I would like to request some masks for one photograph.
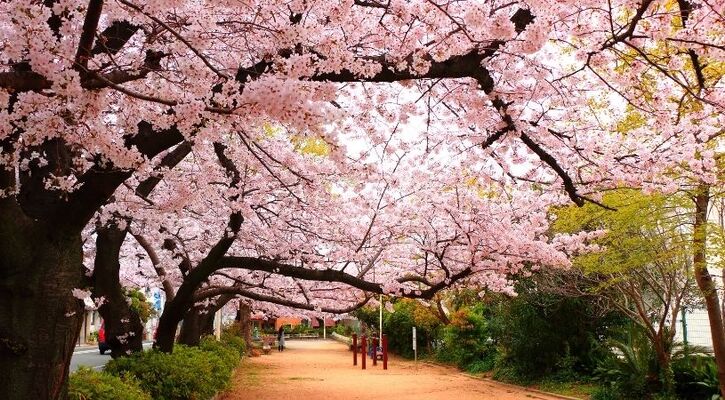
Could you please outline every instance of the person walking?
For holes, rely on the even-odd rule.
[[[277,337],[278,341],[278,351],[280,352],[284,350],[285,342],[285,336],[284,327],[280,326]]]

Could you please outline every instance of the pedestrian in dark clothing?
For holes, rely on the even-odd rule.
[[[277,340],[278,338],[278,351],[280,352],[284,350],[285,342],[285,335],[284,328],[285,327],[281,326],[278,331]]]

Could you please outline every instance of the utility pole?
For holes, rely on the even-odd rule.
[[[382,343],[383,335],[383,327],[382,329],[383,323],[383,295],[381,294],[380,293],[379,300],[380,305],[379,310],[379,342],[377,343]]]

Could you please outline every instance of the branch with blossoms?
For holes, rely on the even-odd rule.
[[[196,293],[194,300],[200,302],[206,299],[226,294],[229,294],[246,298],[255,301],[274,304],[300,310],[305,310],[338,314],[346,314],[356,310],[368,303],[371,298],[371,295],[365,295],[361,301],[346,307],[329,307],[312,304],[309,301],[304,303],[288,299],[281,297],[268,295],[255,292],[237,285],[230,286],[214,287],[212,286],[203,288]]]

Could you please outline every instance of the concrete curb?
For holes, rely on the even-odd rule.
[[[566,400],[582,400],[581,398],[573,397],[560,394],[543,391],[536,389],[526,387],[512,384],[504,382],[494,380],[489,378],[477,377],[473,375],[466,373],[462,373],[465,375],[473,378],[495,383],[498,384],[531,392],[544,395],[561,399]]]
[[[459,374],[466,376],[470,378],[485,381],[512,388],[524,391],[548,396],[553,397],[564,400],[583,400],[580,398],[574,397],[553,393],[518,385],[512,384],[474,375],[463,371],[458,371]],[[443,364],[430,361],[418,361],[422,363],[440,367],[446,367],[450,368],[453,366],[449,365]]]

